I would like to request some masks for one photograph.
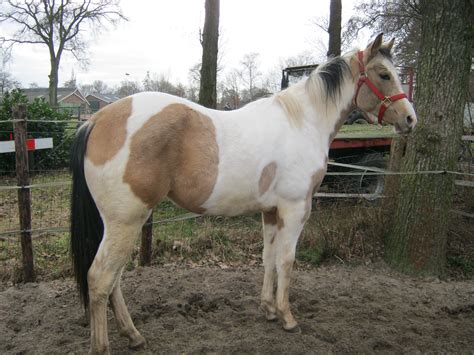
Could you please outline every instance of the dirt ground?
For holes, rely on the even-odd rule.
[[[173,265],[137,269],[124,273],[123,284],[124,294],[136,326],[148,342],[147,349],[140,353],[250,353],[381,352],[435,352],[466,353],[474,350],[474,281],[442,281],[435,279],[415,279],[392,272],[383,263],[367,266],[324,266],[316,269],[295,271],[291,291],[292,309],[302,328],[301,334],[286,333],[278,323],[267,322],[259,310],[259,294],[263,276],[262,267],[227,269],[203,267],[189,268]],[[89,345],[89,328],[72,281],[56,281],[15,286],[0,285],[0,353],[46,353],[87,352]],[[109,331],[112,353],[127,353],[127,340],[118,336],[112,314],[109,310]]]

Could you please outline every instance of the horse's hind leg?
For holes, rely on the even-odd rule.
[[[121,272],[116,280],[111,294],[109,298],[112,310],[113,310],[116,321],[117,327],[119,331],[120,335],[127,337],[129,340],[129,347],[133,349],[139,348],[145,345],[145,340],[138,331],[135,327],[129,313],[126,305],[121,291],[120,284]]]
[[[142,225],[141,221],[131,224],[105,220],[104,223],[105,230],[104,237],[94,260],[88,273],[88,278],[90,305],[91,341],[91,350],[93,354],[109,353],[109,344],[107,330],[107,301],[112,292],[118,278],[133,249],[136,240]],[[123,312],[125,305],[119,291],[112,296],[116,302],[115,307]],[[128,317],[120,318],[122,320],[132,320]],[[134,339],[138,339],[137,335]]]

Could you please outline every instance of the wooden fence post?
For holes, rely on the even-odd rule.
[[[388,169],[390,171],[395,172],[399,172],[401,168],[402,161],[407,143],[408,139],[406,135],[402,135],[392,140]],[[399,176],[395,175],[387,175],[385,184],[388,190],[388,194],[392,195],[398,190],[398,186]]]
[[[27,110],[26,105],[23,104],[13,107],[12,112],[14,127],[17,184],[20,188],[18,190],[18,200],[21,235],[22,258],[23,266],[23,282],[31,282],[35,280],[32,243],[31,234],[31,202],[30,189],[25,187],[30,184],[29,178],[28,155],[27,142],[26,144],[27,134],[27,129],[26,114]]]
[[[384,194],[387,198],[383,199],[382,207],[383,215],[383,222],[384,230],[388,230],[390,222],[392,219],[392,214],[394,210],[396,198],[399,188],[400,175],[387,175],[385,178],[385,183]],[[407,143],[408,136],[405,135],[392,139],[389,162],[388,166],[388,170],[392,172],[400,172],[402,161]]]
[[[152,250],[152,231],[153,211],[150,216],[142,228],[141,246],[140,251],[140,259],[139,264],[142,266],[148,266],[151,264]]]

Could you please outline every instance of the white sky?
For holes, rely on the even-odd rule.
[[[128,79],[142,81],[147,71],[166,75],[172,82],[188,84],[188,70],[201,60],[202,50],[199,40],[199,30],[204,24],[204,0],[122,0],[121,5],[124,14],[130,21],[121,23],[115,28],[110,27],[108,31],[103,31],[89,43],[90,64],[85,71],[71,55],[64,55],[61,62],[59,82],[60,86],[70,77],[73,68],[79,84],[91,83],[95,80],[102,80],[110,86],[114,86],[126,79],[125,73],[130,73]],[[319,55],[324,54],[320,43],[326,44],[328,38],[312,23],[316,17],[327,15],[329,11],[329,0],[221,0],[220,16],[222,64],[224,69],[238,66],[241,59],[246,53],[255,52],[259,53],[260,68],[263,73],[275,69],[281,60],[298,54],[304,51],[319,51]],[[14,50],[12,59],[5,69],[25,87],[34,82],[41,86],[48,86],[49,56],[45,45],[17,45]],[[354,0],[343,0],[343,22],[352,11]],[[5,28],[0,28],[0,36],[5,32]],[[363,45],[366,43],[357,43],[353,45]]]

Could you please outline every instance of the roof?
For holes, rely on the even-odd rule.
[[[113,94],[106,94],[92,93],[87,96],[87,100],[93,100],[93,98],[103,101],[109,104],[118,100],[122,97],[121,96]]]
[[[28,88],[26,89],[22,89],[22,91],[27,97],[29,101],[32,101],[36,98],[42,98],[49,99],[49,88]],[[59,103],[71,95],[75,94],[81,98],[84,102],[88,103],[86,99],[79,89],[75,88],[57,88],[57,98]]]

